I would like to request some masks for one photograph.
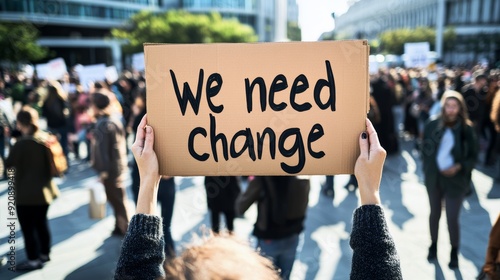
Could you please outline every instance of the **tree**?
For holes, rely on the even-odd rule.
[[[435,29],[426,27],[419,27],[415,29],[404,28],[402,29],[397,29],[389,31],[384,32],[379,35],[380,45],[380,49],[382,52],[400,55],[404,53],[404,44],[412,42],[430,42],[431,49],[435,49],[435,41],[436,33]],[[449,28],[445,31],[444,38],[444,49],[447,50],[451,49],[453,47],[456,37],[456,35],[453,28]]]
[[[156,14],[146,11],[139,12],[131,18],[129,27],[112,30],[112,35],[117,38],[128,40],[128,44],[124,46],[124,52],[128,53],[143,52],[143,43],[203,43],[226,42],[254,42],[258,39],[254,31],[250,26],[241,24],[235,19],[222,19],[219,13],[203,14],[193,14],[180,10],[172,10],[167,12]]]
[[[291,41],[301,41],[301,30],[297,22],[287,22],[287,38]]]
[[[15,23],[0,23],[0,59],[15,63],[20,62],[35,61],[40,60],[46,57],[48,53],[48,49],[37,44],[37,40],[39,35],[39,32],[37,28],[30,24],[22,23],[21,24]]]

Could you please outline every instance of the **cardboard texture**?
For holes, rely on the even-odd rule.
[[[343,41],[234,44],[145,44],[145,54],[148,122],[155,130],[155,150],[158,156],[161,174],[174,176],[215,175],[277,175],[352,174],[359,151],[358,137],[365,129],[365,119],[369,109],[368,44],[363,40]]]

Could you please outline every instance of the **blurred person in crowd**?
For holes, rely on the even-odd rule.
[[[47,219],[47,215],[50,203],[58,196],[58,188],[52,180],[49,157],[50,152],[45,145],[47,134],[38,129],[38,113],[33,109],[29,107],[23,107],[17,115],[16,123],[17,129],[21,132],[21,136],[12,148],[6,161],[6,166],[15,168],[15,174],[12,175],[15,181],[16,195],[16,204],[17,214],[24,239],[26,255],[28,260],[26,262],[16,265],[16,270],[22,271],[38,269],[42,268],[43,264],[51,259],[49,256],[51,249],[51,236]]]
[[[68,121],[70,114],[70,110],[68,102],[68,94],[65,92],[57,81],[49,81],[47,88],[47,95],[42,107],[42,115],[46,118],[49,131],[58,136],[59,141],[66,157],[68,160]]]
[[[488,93],[487,84],[487,76],[483,74],[477,74],[476,72],[473,82],[462,87],[462,94],[464,99],[467,106],[469,117],[473,124],[479,140],[483,135],[483,125],[486,112],[486,98]]]
[[[415,96],[410,113],[417,119],[418,137],[420,141],[423,136],[424,126],[427,121],[429,117],[429,112],[434,102],[432,90],[430,86],[429,79],[422,77],[418,81],[418,85],[419,85],[418,89],[414,93]]]
[[[299,235],[304,229],[304,222],[306,214],[309,192],[309,186],[305,188],[291,186],[296,177],[292,176],[260,176],[253,179],[249,184],[245,192],[241,194],[236,203],[236,211],[238,215],[242,215],[254,202],[258,202],[257,220],[254,226],[253,235],[257,237],[258,241],[257,246],[262,254],[272,260],[274,264],[280,271],[280,276],[284,279],[289,279],[294,264],[297,247],[299,243]]]
[[[0,156],[3,163],[2,180],[7,180],[7,170],[5,167],[5,148],[6,140],[8,141],[9,140],[10,132],[10,125],[4,113],[2,108],[0,106]]]
[[[482,126],[483,126],[488,137],[488,145],[486,149],[484,165],[489,166],[493,166],[496,162],[496,158],[498,150],[498,143],[497,133],[494,125],[490,116],[492,111],[493,105],[493,101],[496,95],[499,88],[499,80],[498,74],[492,74],[488,78],[487,92],[486,101],[486,110],[485,115]]]
[[[7,91],[6,92],[5,84],[4,80],[0,77],[0,100],[3,100],[10,96],[9,95]]]
[[[132,78],[123,77],[118,80],[118,88],[123,98],[123,102],[122,104],[125,127],[129,126],[129,124],[132,120],[133,115],[132,114],[132,106],[135,101],[136,96],[135,89],[136,84]]]
[[[139,166],[141,184],[136,214],[132,218],[129,230],[124,240],[115,273],[115,279],[252,279],[280,279],[269,260],[261,256],[247,245],[241,243],[231,236],[210,236],[202,238],[199,242],[190,244],[178,258],[165,260],[161,227],[161,218],[156,215],[156,195],[160,178],[157,157],[153,149],[154,141],[154,129],[146,124],[147,120],[144,116],[137,130],[136,141],[131,148]],[[402,279],[399,257],[386,223],[379,194],[382,171],[386,153],[378,141],[373,125],[367,120],[367,131],[359,136],[360,154],[355,166],[355,174],[360,182],[360,194],[362,206],[355,210],[353,217],[353,226],[350,243],[353,253],[350,279]]]
[[[462,88],[463,88],[465,84],[463,80],[464,72],[464,70],[460,68],[457,68],[455,71],[454,86],[454,90],[458,92],[462,92]]]
[[[72,145],[74,154],[76,159],[81,159],[80,150],[79,148],[81,143],[86,143],[87,156],[86,161],[90,161],[90,140],[88,137],[88,132],[91,127],[93,122],[92,117],[89,112],[89,103],[88,96],[84,93],[76,86],[75,91],[72,95],[71,93],[72,99],[71,103],[72,113],[72,118],[74,130],[74,137]]]
[[[25,77],[23,75],[19,74],[20,75],[13,75],[10,87],[11,92],[10,95],[12,98],[14,104],[18,102],[22,104],[22,105],[26,104],[26,100],[25,89],[24,81]]]
[[[235,209],[235,203],[237,198],[241,191],[238,178],[234,176],[206,176],[204,181],[207,199],[207,205],[211,215],[211,221],[212,231],[217,234],[220,229],[220,215],[224,213],[227,229],[231,234],[234,229],[234,220],[236,216]]]
[[[93,84],[93,86],[90,90],[90,96],[94,93],[100,93],[106,95],[110,100],[110,107],[108,111],[112,117],[122,120],[121,121],[125,128],[126,126],[125,121],[123,113],[123,108],[116,96],[113,92],[111,92],[107,83],[103,81],[98,81]]]
[[[439,115],[441,111],[441,99],[444,93],[447,89],[447,78],[445,75],[441,75],[438,77],[437,84],[437,90],[434,102],[431,107],[429,111],[429,118],[433,118]]]
[[[414,71],[410,71],[406,77],[406,94],[404,104],[404,119],[403,124],[405,133],[413,137],[418,137],[418,122],[416,117],[411,114],[412,109],[415,98],[414,92],[416,87],[412,86],[414,84],[418,86],[418,83],[414,82],[418,79],[414,76],[416,75]]]
[[[132,125],[133,132],[137,135],[137,129],[143,117],[147,112],[146,107],[146,91],[141,91],[138,95],[132,107],[132,111],[136,117],[134,122]],[[134,199],[136,203],[138,198],[140,181],[139,172],[138,166],[136,161],[134,159],[131,172],[132,184],[132,190],[134,195]]]
[[[389,87],[386,80],[387,80],[386,75],[381,71],[378,76],[371,80],[371,93],[378,107],[380,114],[380,122],[374,125],[378,133],[381,145],[382,145],[389,155],[396,153],[399,149],[399,145],[394,125],[394,118],[392,108],[395,103],[395,99],[394,94]]]
[[[452,249],[450,255],[449,268],[458,268],[458,253],[460,241],[459,213],[466,193],[470,191],[471,176],[478,154],[477,138],[468,115],[467,107],[461,94],[455,91],[446,91],[442,98],[442,108],[441,115],[427,123],[425,127],[421,151],[423,162],[423,169],[431,210],[429,220],[430,232],[432,244],[429,249],[428,257],[429,261],[435,260],[437,256],[438,229],[444,200],[448,227]]]
[[[122,122],[110,114],[111,102],[107,95],[100,93],[95,93],[91,95],[91,108],[97,121],[92,132],[91,149],[91,165],[98,173],[100,181],[104,184],[107,197],[114,211],[115,217],[115,228],[112,233],[113,235],[124,236],[127,230],[129,221],[129,215],[126,206],[127,197],[124,183],[128,173],[125,133]]]
[[[495,131],[497,135],[497,139],[500,139],[500,90],[497,90],[497,91],[492,102],[492,108],[490,114],[490,119],[495,129]],[[499,141],[495,144],[497,144],[497,153],[498,151],[498,146],[500,146],[500,141]],[[500,179],[500,175],[497,175],[497,179]]]
[[[488,245],[486,253],[485,263],[482,268],[477,280],[500,280],[500,214],[496,221],[491,230],[489,237]]]

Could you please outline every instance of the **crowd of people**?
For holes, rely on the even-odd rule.
[[[172,260],[177,253],[170,231],[175,199],[175,184],[173,178],[162,177],[158,180],[160,187],[154,189],[155,201],[161,203],[162,222],[141,216],[131,217],[125,206],[127,199],[126,188],[131,187],[134,200],[139,207],[142,180],[141,167],[135,160],[129,164],[127,154],[133,147],[126,147],[129,135],[141,135],[145,126],[140,124],[146,114],[146,92],[144,76],[140,73],[124,71],[116,82],[97,81],[87,87],[79,84],[77,72],[72,71],[57,81],[48,81],[2,71],[0,82],[0,143],[6,144],[9,152],[6,158],[5,149],[0,149],[5,167],[16,167],[18,214],[26,246],[28,262],[18,265],[17,270],[29,270],[41,268],[44,262],[50,261],[50,232],[47,221],[48,206],[57,195],[57,189],[50,177],[42,139],[47,131],[57,136],[68,162],[88,162],[104,185],[107,197],[113,209],[116,223],[112,235],[123,237],[130,234],[129,224],[150,222],[161,227],[163,253]],[[452,249],[449,262],[450,268],[457,268],[460,239],[459,214],[463,200],[470,193],[471,173],[476,164],[491,166],[496,165],[500,142],[500,93],[500,71],[477,66],[471,69],[441,69],[434,71],[398,68],[383,70],[371,77],[370,120],[378,134],[380,144],[390,156],[400,152],[400,138],[412,139],[423,163],[424,180],[429,196],[430,213],[429,222],[430,234],[429,261],[436,259],[438,227],[444,201]],[[205,187],[213,232],[217,234],[222,231],[220,224],[220,214],[224,214],[228,232],[234,231],[233,219],[244,213],[252,203],[258,202],[258,216],[253,233],[257,237],[260,252],[272,260],[272,264],[262,263],[278,268],[280,277],[287,280],[292,269],[299,235],[303,230],[307,209],[307,187],[300,189],[281,188],[297,183],[293,177],[262,177],[250,178],[249,187],[243,192],[240,187],[241,180],[249,178],[223,176],[205,178]],[[364,191],[359,173],[351,176],[346,188],[350,191]],[[322,191],[325,196],[334,197],[334,176],[327,176]],[[125,186],[125,178],[131,174],[132,186]],[[35,154],[41,158],[37,165],[30,161]],[[159,268],[154,268],[156,276],[165,273]],[[490,259],[499,260],[497,253]],[[480,153],[485,155],[478,164]],[[290,205],[306,205],[303,207],[290,207]],[[40,184],[32,184],[34,178]],[[29,194],[29,199],[22,194]]]

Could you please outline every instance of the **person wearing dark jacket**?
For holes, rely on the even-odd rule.
[[[16,125],[22,135],[12,148],[6,161],[6,165],[9,173],[9,179],[13,179],[15,183],[15,202],[17,213],[17,217],[19,221],[24,239],[27,261],[16,265],[16,270],[32,270],[42,268],[43,264],[51,259],[49,256],[51,249],[51,236],[47,216],[49,206],[56,197],[59,191],[52,179],[49,158],[50,150],[45,146],[44,142],[47,138],[47,134],[39,130],[38,125],[38,114],[33,108],[25,107],[17,114]]]
[[[219,236],[206,238],[205,242],[189,246],[180,256],[164,264],[163,239],[161,229],[161,219],[156,214],[156,195],[160,178],[157,156],[153,149],[154,139],[154,129],[147,125],[147,115],[141,121],[132,150],[138,164],[141,180],[141,184],[136,213],[132,218],[127,234],[124,239],[114,278],[121,279],[279,279],[269,260],[230,238]],[[353,251],[352,267],[350,279],[402,279],[400,263],[393,239],[388,231],[383,211],[380,205],[379,189],[386,153],[378,141],[377,135],[370,121],[366,119],[367,131],[359,136],[360,154],[355,165],[355,174],[358,179],[362,206],[355,210],[350,244]]]
[[[263,177],[257,177],[249,183],[247,190],[239,196],[236,205],[237,214],[243,214],[254,202],[258,202],[258,214],[253,233],[258,239],[258,247],[263,255],[272,259],[275,266],[280,269],[280,275],[282,279],[288,279],[292,270],[295,259],[296,251],[299,241],[299,234],[303,232],[309,193],[309,185],[300,187],[296,186],[292,187],[293,180],[298,178],[291,176],[267,176]]]
[[[42,108],[42,112],[43,116],[47,119],[47,124],[48,128],[53,134],[57,135],[62,148],[67,159],[68,157],[68,130],[70,113],[68,103],[68,97],[67,93],[63,90],[61,85],[56,81],[51,81],[47,88],[47,97],[43,104]]]
[[[458,268],[458,252],[460,241],[459,213],[465,196],[470,190],[471,176],[478,154],[478,146],[476,134],[467,114],[467,108],[461,94],[455,91],[446,91],[441,99],[442,105],[441,115],[430,121],[425,125],[422,147],[423,171],[431,209],[429,221],[431,240],[428,256],[428,260],[433,261],[437,256],[437,244],[439,224],[443,204],[445,200],[446,213],[451,246],[449,268]]]
[[[129,216],[127,212],[126,205],[127,197],[124,182],[127,176],[128,171],[125,133],[122,122],[119,119],[111,117],[109,112],[110,104],[110,100],[106,95],[99,93],[95,93],[91,95],[92,102],[91,107],[95,114],[97,119],[93,133],[91,144],[91,164],[94,170],[98,172],[100,181],[103,183],[108,200],[113,208],[116,220],[113,235],[123,236],[127,231],[129,220]]]
[[[237,177],[233,176],[205,176],[205,187],[207,198],[207,205],[211,213],[211,219],[212,231],[215,233],[219,233],[220,225],[220,213],[224,214],[227,228],[230,233],[234,230],[234,220],[236,216],[235,209],[235,203],[237,198],[240,193],[240,185]]]
[[[390,155],[396,153],[399,149],[399,145],[394,124],[394,115],[392,109],[395,102],[395,98],[394,94],[388,85],[384,74],[379,74],[381,76],[371,81],[370,85],[372,90],[371,94],[376,103],[377,104],[380,116],[380,123],[374,123],[375,128],[378,130],[381,146],[385,148]]]

